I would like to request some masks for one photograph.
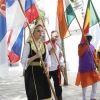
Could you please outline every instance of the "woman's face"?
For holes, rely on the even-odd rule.
[[[43,30],[42,26],[37,26],[34,31],[33,35],[35,39],[41,39],[43,35]]]

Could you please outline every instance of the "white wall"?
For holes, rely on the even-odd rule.
[[[78,52],[77,54],[78,48],[78,44],[80,43],[81,35],[82,35],[80,30],[76,30],[78,31],[72,31],[71,33],[72,35],[64,40],[65,54],[66,56],[66,60],[67,64],[66,62],[68,70],[73,71],[77,71],[78,65]]]

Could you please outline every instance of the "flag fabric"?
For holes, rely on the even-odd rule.
[[[99,22],[100,22],[100,20],[98,16],[96,11],[92,2],[92,0],[88,0],[88,2],[85,16],[84,20],[83,29],[83,33],[85,34],[89,33],[89,28],[93,26]],[[82,36],[82,40],[80,41],[84,41],[84,36]]]
[[[66,33],[68,29],[68,28],[65,17],[64,11],[63,0],[58,0],[57,10],[58,24],[59,31],[61,39],[63,39],[67,37],[66,34]],[[70,35],[69,33],[68,36]]]
[[[73,10],[71,5],[68,0],[64,1],[66,0],[58,0],[57,10],[58,24],[60,35],[61,39],[63,39],[71,35],[70,34],[68,31],[68,28],[75,17],[75,14]]]
[[[11,31],[10,32],[8,39],[8,43],[7,41],[8,47],[8,55],[9,59],[12,64],[15,63],[20,60],[21,53],[23,40],[24,28],[23,30],[22,25],[19,26],[15,28]],[[34,0],[23,0],[26,2],[22,2],[24,10],[25,10],[25,13],[29,23],[30,23],[34,20],[39,17],[39,15],[35,5],[33,1]],[[26,27],[26,26],[27,25],[23,26]]]
[[[74,19],[76,16],[74,11],[69,1],[70,0],[64,0],[65,2],[65,10],[66,8],[65,15],[66,19],[68,27],[69,27],[71,23]]]
[[[10,63],[14,64],[12,63],[15,63],[20,60],[21,53],[23,41],[24,30],[23,25],[21,25],[15,28],[11,31],[10,32],[8,39],[8,43],[7,41],[8,47],[8,55],[10,62]]]
[[[6,34],[7,30],[6,32],[6,7],[5,0],[0,0],[0,78],[5,78],[7,76],[8,70],[8,64],[7,51],[7,45],[6,40],[7,42]]]
[[[99,48],[100,44],[100,28],[99,24],[97,24],[89,28],[89,32],[92,36],[93,38],[91,42],[94,46],[96,49],[96,50]]]
[[[35,5],[34,0],[26,0],[25,3],[25,14],[27,18],[29,23],[30,23],[34,20],[39,17],[39,15],[37,9]],[[25,27],[27,26],[25,22],[24,28]]]
[[[7,26],[7,31],[9,31],[19,25],[20,25],[26,21],[24,20],[26,20],[24,15],[19,4],[18,0],[6,0],[6,12]],[[24,8],[25,4],[25,0],[21,0],[21,2]]]

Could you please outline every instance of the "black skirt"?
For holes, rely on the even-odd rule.
[[[39,100],[51,98],[51,93],[49,83],[48,83],[46,75],[43,73],[43,68],[39,66],[35,66],[31,67],[33,66],[28,66],[27,70],[25,70],[25,77],[24,75],[25,83],[25,87],[28,100]]]

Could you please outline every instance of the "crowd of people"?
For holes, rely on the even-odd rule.
[[[38,24],[31,28],[31,32],[32,36],[30,34],[23,49],[21,60],[21,62],[23,66],[25,71],[24,75],[25,87],[26,93],[28,100],[52,100],[51,90],[50,85],[48,81],[47,76],[50,80],[52,77],[54,84],[54,88],[57,99],[58,100],[63,100],[62,95],[61,76],[60,72],[64,72],[65,63],[64,62],[64,58],[62,52],[58,43],[57,42],[57,41],[59,37],[59,33],[55,30],[51,32],[51,36],[50,40],[44,42],[40,40],[43,37],[44,33],[44,29],[42,25],[40,24]],[[91,93],[90,100],[96,100],[96,97],[97,83],[100,79],[99,74],[100,70],[99,65],[100,67],[100,48],[96,53],[96,50],[92,44],[91,43],[92,37],[90,34],[86,34],[88,35],[85,35],[86,39],[86,41],[82,42],[78,45],[78,50],[79,62],[78,73],[77,73],[75,85],[79,86],[80,84],[82,88],[82,96],[83,100],[87,100],[86,97],[86,90],[88,86],[92,85],[92,89]],[[33,40],[34,37],[35,43]],[[55,56],[56,54],[57,58]],[[32,37],[33,35],[33,39]],[[42,61],[41,60],[42,57]],[[58,57],[58,61],[57,59]],[[43,63],[41,62],[43,61]],[[98,73],[97,71],[98,69]]]

